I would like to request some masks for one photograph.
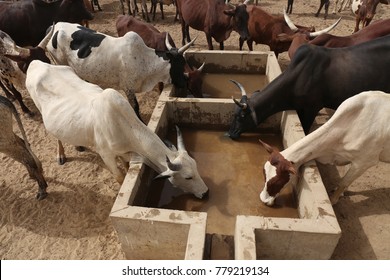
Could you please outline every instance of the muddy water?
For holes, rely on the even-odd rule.
[[[215,233],[227,235],[234,235],[235,219],[236,215],[250,215],[274,217],[299,217],[296,208],[291,188],[286,188],[276,200],[276,206],[271,208],[264,205],[259,198],[259,194],[264,185],[264,181],[262,168],[269,155],[257,140],[260,138],[268,143],[281,149],[282,145],[280,136],[272,134],[259,134],[255,133],[243,135],[237,142],[223,135],[225,131],[221,130],[201,130],[186,128],[181,128],[186,146],[191,156],[195,158],[201,176],[210,190],[210,194],[208,200],[199,200],[190,194],[186,194],[171,185],[167,179],[163,182],[154,181],[145,206],[171,209],[208,212],[207,233]],[[168,138],[173,142],[175,141],[174,131]]]
[[[268,79],[266,75],[252,74],[232,74],[210,73],[205,73],[203,76],[203,83],[202,90],[204,97],[213,98],[231,98],[232,96],[238,99],[241,97],[241,93],[237,86],[236,86],[229,80],[235,80],[242,84],[246,91],[248,96],[251,96],[252,93],[257,90],[262,89],[268,84]]]

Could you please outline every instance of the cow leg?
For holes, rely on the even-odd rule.
[[[163,5],[162,1],[161,3],[160,1],[160,6],[161,16],[163,20],[164,18]]]
[[[222,42],[224,41],[220,42],[220,50],[224,50],[224,42]]]
[[[66,160],[66,158],[63,145],[61,141],[60,140],[56,140],[58,141],[57,152],[57,160],[59,164],[60,165],[61,165],[65,164]]]
[[[125,174],[118,168],[117,164],[116,157],[110,154],[104,153],[100,153],[99,151],[99,154],[107,167],[111,173],[112,173],[119,184],[122,184],[124,180],[125,176]]]
[[[213,50],[212,39],[212,37],[208,34],[206,34],[207,44],[208,42],[208,48],[209,50]]]
[[[355,32],[359,31],[360,18],[358,17],[356,17],[356,21],[355,28],[353,33],[357,33]]]
[[[243,45],[245,41],[246,40],[243,40],[240,36],[239,41],[239,50],[242,50]]]
[[[318,10],[315,15],[317,17],[318,17],[321,10],[325,3],[323,0],[321,0],[321,2]]]
[[[326,19],[328,15],[328,11],[330,2],[328,0],[325,4],[325,10],[324,19]]]
[[[103,11],[102,10],[99,4],[98,0],[93,0],[95,5],[97,6],[99,11]]]
[[[125,92],[127,93],[126,94],[128,101],[134,110],[136,114],[141,121],[143,121],[141,117],[139,108],[139,104],[136,97],[135,92],[134,92],[130,90]]]
[[[368,162],[352,162],[350,167],[349,169],[341,180],[338,188],[331,194],[330,198],[332,205],[336,204],[341,196],[347,188],[354,181],[365,171],[370,167],[373,166]]]
[[[29,150],[27,149],[26,144],[23,139],[22,139],[13,133],[13,138],[11,141],[10,146],[13,148],[6,147],[6,150],[0,148],[0,151],[4,153],[15,160],[19,162],[25,166],[31,178],[37,181],[39,187],[38,192],[36,198],[40,200],[44,199],[47,195],[46,189],[47,185],[46,181],[43,176],[43,172],[41,166],[38,166],[37,163],[38,160],[35,155],[31,154]]]
[[[141,5],[142,15],[145,20],[146,17],[146,21],[149,22],[150,22],[149,14],[148,13],[146,3],[144,0]]]
[[[250,51],[253,51],[253,40],[249,39],[247,41],[247,45]]]
[[[24,103],[23,100],[21,93],[14,87],[12,83],[11,84],[8,80],[4,80],[4,82],[7,84],[3,84],[0,80],[0,86],[5,93],[7,97],[12,96],[11,98],[11,100],[13,96],[18,102],[23,112],[29,116],[30,118],[34,116],[34,113],[31,112]],[[12,94],[10,92],[11,90]]]

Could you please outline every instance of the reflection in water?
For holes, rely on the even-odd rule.
[[[229,235],[233,235],[236,215],[243,215],[298,218],[298,215],[292,193],[291,187],[285,189],[276,200],[276,206],[271,208],[264,205],[259,198],[259,194],[264,185],[264,181],[262,168],[269,155],[258,141],[259,138],[268,143],[281,149],[282,145],[280,136],[273,134],[245,133],[240,139],[234,141],[224,135],[224,130],[203,130],[187,128],[181,128],[187,149],[191,156],[195,158],[201,176],[210,190],[210,194],[208,200],[199,200],[191,194],[186,194],[171,185],[168,180],[153,182],[145,206],[179,210],[208,212],[207,232]],[[168,136],[170,141],[175,142],[175,131]]]

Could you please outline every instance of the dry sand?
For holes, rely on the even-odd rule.
[[[120,186],[112,177],[97,154],[92,151],[78,152],[72,147],[65,146],[69,161],[64,166],[59,166],[56,161],[56,140],[46,132],[42,124],[41,117],[31,119],[23,117],[23,122],[33,149],[42,162],[49,188],[49,196],[43,201],[36,201],[37,184],[29,178],[26,168],[0,153],[0,259],[124,259],[116,233],[110,222],[109,214]],[[389,166],[385,164],[379,164],[368,171],[349,187],[350,192],[334,207],[343,233],[332,259],[390,259],[390,185]],[[291,18],[298,24],[315,26],[317,30],[330,25],[340,16],[344,19],[331,34],[350,35],[354,28],[354,17],[349,9],[338,15],[330,14],[327,20],[323,20],[323,11],[318,18],[314,17],[320,1],[305,1],[299,0],[294,2],[294,9]],[[94,20],[90,22],[90,27],[104,33],[115,36],[115,19],[121,13],[119,0],[99,0],[104,12],[96,12]],[[179,47],[181,40],[180,23],[173,23],[175,9],[172,5],[165,8],[165,20],[161,20],[159,11],[154,25],[161,31],[169,31]],[[154,94],[139,94],[142,98],[141,107],[144,119],[149,116],[158,96]],[[263,0],[258,4],[272,14],[280,14],[287,1]],[[390,7],[379,4],[374,20],[390,18]],[[199,34],[194,49],[206,49],[207,45],[204,34],[190,29],[191,35]],[[238,35],[233,32],[231,36],[225,43],[226,49],[238,50]],[[285,52],[279,56],[279,62],[284,70],[290,61]],[[26,104],[36,112],[37,110],[25,91]],[[269,50],[266,46],[256,45],[254,50]],[[334,2],[329,9],[333,10]]]

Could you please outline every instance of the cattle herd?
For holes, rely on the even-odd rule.
[[[118,182],[122,184],[132,153],[140,154],[149,166],[160,174],[156,177],[170,180],[172,184],[200,198],[208,197],[208,189],[198,172],[195,161],[188,154],[177,126],[178,147],[169,147],[145,125],[140,116],[136,93],[150,90],[158,84],[161,91],[163,84],[171,83],[183,97],[190,95],[202,98],[202,67],[195,68],[187,63],[183,53],[197,41],[189,35],[191,28],[203,32],[206,36],[208,48],[213,49],[212,39],[216,41],[223,51],[225,41],[233,31],[239,34],[238,50],[247,42],[249,50],[253,50],[253,42],[266,45],[277,55],[287,51],[292,61],[286,70],[262,90],[255,91],[249,99],[243,84],[233,81],[243,94],[240,100],[234,99],[236,106],[228,133],[231,139],[237,139],[243,133],[253,130],[269,116],[285,110],[296,110],[307,136],[282,152],[259,140],[271,155],[264,166],[265,184],[260,196],[261,201],[270,206],[282,188],[305,162],[315,159],[321,162],[342,165],[350,164],[350,168],[330,197],[332,204],[337,202],[345,189],[367,169],[379,161],[390,162],[390,128],[386,117],[390,108],[390,81],[388,75],[390,64],[390,19],[377,20],[371,24],[378,3],[389,4],[389,0],[366,0],[342,1],[340,10],[351,5],[356,17],[355,32],[348,36],[335,36],[327,33],[338,26],[340,19],[327,28],[316,32],[314,27],[294,24],[288,15],[292,10],[293,1],[288,0],[282,16],[268,13],[261,5],[248,0],[233,4],[226,0],[152,0],[149,12],[145,1],[126,0],[120,0],[123,15],[117,15],[116,24],[117,36],[111,36],[84,26],[87,21],[93,20],[93,11],[102,9],[97,0],[86,1],[78,0],[22,0],[0,3],[0,85],[6,96],[0,96],[0,151],[24,165],[33,179],[39,184],[37,199],[45,199],[47,186],[40,161],[34,154],[26,136],[18,112],[11,101],[17,100],[22,111],[30,116],[34,114],[24,103],[20,90],[26,89],[37,108],[47,131],[58,139],[58,163],[65,164],[66,158],[62,142],[79,147],[91,147],[97,152]],[[176,5],[176,19],[181,22],[182,46],[178,47],[167,32],[160,31],[151,23],[156,17],[156,8],[159,3],[163,19],[163,5]],[[319,111],[324,108],[336,109],[335,115],[324,125],[310,134],[310,128]],[[317,16],[324,5],[326,18],[330,1],[320,0]],[[23,139],[14,134],[12,116],[16,120]],[[142,20],[137,16],[139,12],[137,4],[141,4]],[[121,160],[124,170],[118,167],[117,160]],[[127,100],[118,92],[124,90]],[[336,2],[333,13],[338,11]]]

